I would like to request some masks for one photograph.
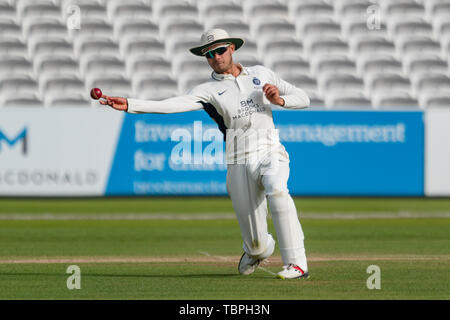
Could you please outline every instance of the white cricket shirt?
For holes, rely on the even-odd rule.
[[[271,70],[263,66],[258,65],[251,67],[241,67],[241,73],[236,77],[229,74],[218,74],[213,72],[210,80],[195,87],[185,95],[158,101],[151,101],[135,99],[128,99],[128,113],[177,113],[204,109],[218,124],[226,139],[226,163],[242,163],[255,157],[259,159],[281,146],[279,139],[278,132],[275,128],[272,113],[272,106],[264,95],[262,88],[267,83],[277,86],[286,104],[282,108],[293,109],[302,109],[309,106],[310,100],[305,92],[283,80]]]

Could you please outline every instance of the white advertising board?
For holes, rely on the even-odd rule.
[[[425,124],[425,196],[450,196],[450,109],[436,109],[428,109],[425,114],[426,117]]]
[[[91,110],[66,108],[49,110],[26,108],[0,109],[0,196],[103,196],[123,119],[123,114],[106,109]]]

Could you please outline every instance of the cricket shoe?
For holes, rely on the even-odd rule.
[[[309,277],[309,273],[308,272],[303,270],[298,266],[293,264],[290,264],[287,266],[282,267],[284,268],[281,272],[277,273],[277,278],[282,279],[288,279],[305,278],[305,279]]]
[[[247,275],[251,274],[256,270],[260,263],[261,263],[262,259],[253,258],[246,253],[244,252],[239,262],[238,269],[239,273],[243,275]]]

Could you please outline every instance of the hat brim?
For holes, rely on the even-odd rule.
[[[235,46],[235,50],[237,50],[244,44],[244,40],[240,38],[227,38],[223,39],[220,39],[198,47],[196,47],[189,49],[192,54],[199,56],[204,56],[206,52],[203,50],[213,45],[220,43],[233,43]]]

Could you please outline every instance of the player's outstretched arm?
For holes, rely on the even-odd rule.
[[[184,95],[157,101],[151,100],[144,100],[131,98],[113,97],[103,94],[100,89],[96,88],[91,92],[91,97],[97,99],[101,96],[100,104],[109,106],[117,110],[124,111],[130,113],[158,113],[163,114],[178,113],[203,109],[202,101],[207,103],[210,99],[209,92],[196,86],[189,94]]]

